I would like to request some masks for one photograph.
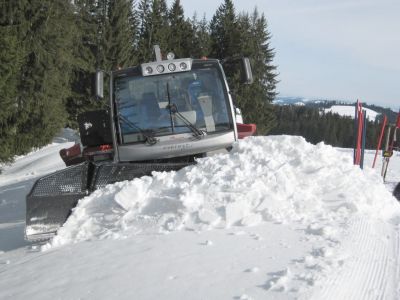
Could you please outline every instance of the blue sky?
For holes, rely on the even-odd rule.
[[[400,108],[400,0],[280,0],[234,0],[237,12],[246,11],[251,12],[255,7],[266,15],[272,37],[271,43],[276,52],[275,63],[278,67],[280,83],[277,88],[281,96],[296,96],[345,100],[353,101],[358,98],[362,101],[391,107],[396,110]],[[223,0],[181,0],[186,16],[192,16],[196,10],[199,18],[206,14],[207,19],[211,19],[214,13]]]

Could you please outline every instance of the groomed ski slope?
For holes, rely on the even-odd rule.
[[[399,240],[400,206],[382,182],[377,170],[366,167],[363,171],[352,165],[352,152],[320,144],[313,146],[300,137],[284,136],[251,137],[237,143],[229,154],[200,159],[196,165],[172,173],[154,173],[152,177],[145,177],[108,186],[81,200],[71,216],[52,241],[42,246],[30,245],[0,254],[0,299],[278,299],[398,299],[400,295]],[[394,155],[389,175],[399,174],[399,154]],[[9,185],[0,185],[0,194]],[[372,151],[366,155],[371,160]]]

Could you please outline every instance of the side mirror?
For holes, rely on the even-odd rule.
[[[254,80],[253,77],[252,71],[249,58],[245,57],[243,57],[241,63],[241,71],[242,77],[241,79],[242,83],[247,84],[252,84]]]
[[[102,71],[96,71],[95,78],[95,96],[102,99],[104,96],[104,72]]]

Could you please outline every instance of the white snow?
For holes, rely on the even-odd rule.
[[[324,109],[325,113],[326,113],[330,112],[339,114],[341,116],[346,116],[354,118],[355,111],[355,107],[354,106],[334,105],[330,108],[328,108]],[[371,121],[375,121],[376,117],[380,114],[375,111],[368,108],[363,108],[363,110],[366,110],[367,114],[367,118]]]
[[[69,143],[53,145],[19,159],[0,176],[0,251],[0,299],[286,299],[396,299],[400,297],[399,238],[400,206],[379,177],[379,164],[376,170],[370,168],[374,152],[366,152],[366,166],[364,170],[352,165],[352,151],[348,149],[336,149],[323,144],[311,145],[301,137],[283,136],[251,137],[236,143],[229,154],[199,159],[197,165],[176,172],[162,173],[110,185],[81,200],[71,216],[52,241],[42,246],[30,245],[22,241],[24,198],[33,182],[31,176],[25,176],[25,166],[31,172],[37,171],[36,161],[42,157],[40,174],[59,168],[61,163],[55,152]],[[388,177],[391,181],[400,181],[400,155],[396,152],[390,163]]]
[[[77,136],[76,132],[71,129],[63,129],[58,136],[54,139],[52,143],[40,149],[36,149],[29,154],[25,156],[16,157],[15,162],[11,165],[0,165],[2,171],[0,174],[0,186],[32,178],[36,178],[49,172],[64,168],[65,166],[59,156],[59,151],[64,148],[68,148],[74,145],[74,142],[78,140],[80,136]]]

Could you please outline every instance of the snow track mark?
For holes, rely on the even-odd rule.
[[[396,273],[395,284],[397,284],[396,295],[396,299],[399,299],[400,297],[400,225],[397,225],[396,231],[396,235],[397,239],[395,244],[395,248],[394,253],[398,255],[396,255],[396,260],[394,263],[396,267]]]
[[[399,268],[397,267],[399,258],[399,240],[398,231],[394,228],[393,224],[387,223],[380,220],[368,219],[364,216],[360,216],[350,221],[347,230],[347,237],[336,250],[343,255],[343,266],[335,270],[332,270],[332,274],[323,282],[316,283],[320,286],[311,294],[305,298],[318,299],[396,299],[398,294],[398,288]]]

